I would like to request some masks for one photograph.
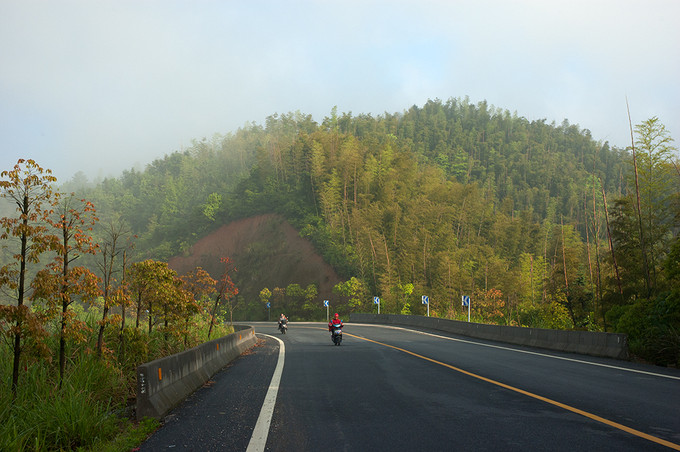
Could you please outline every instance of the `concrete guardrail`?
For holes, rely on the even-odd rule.
[[[202,344],[191,349],[138,366],[137,371],[137,386],[136,416],[139,421],[144,417],[162,418],[169,411],[206,382],[211,377],[227,364],[256,343],[257,339],[253,327],[234,326],[235,332],[229,335]]]
[[[386,314],[369,314],[355,313],[350,315],[350,322],[410,326],[441,331],[476,338],[560,351],[625,360],[629,358],[627,339],[626,334],[597,332],[554,330],[473,323],[423,316]]]

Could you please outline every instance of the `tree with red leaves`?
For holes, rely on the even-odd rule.
[[[32,298],[46,300],[51,311],[60,317],[59,350],[59,365],[60,385],[63,380],[66,360],[66,337],[84,331],[84,325],[68,313],[69,306],[78,299],[87,303],[93,303],[100,294],[99,278],[86,267],[71,267],[70,265],[84,254],[95,254],[98,248],[89,234],[97,220],[96,211],[92,203],[83,199],[79,200],[73,194],[64,196],[55,206],[55,212],[46,219],[57,231],[60,241],[55,250],[57,255],[52,263],[38,273],[32,284],[34,291]],[[61,313],[55,313],[60,309]]]
[[[239,291],[233,282],[230,276],[230,271],[236,271],[236,269],[232,267],[232,260],[228,257],[223,257],[219,260],[225,266],[224,271],[218,283],[217,290],[217,295],[213,306],[208,334],[208,340],[210,340],[211,333],[213,326],[218,306],[221,300],[230,298],[238,294]]]
[[[16,205],[17,217],[0,217],[0,239],[10,241],[17,238],[19,250],[12,255],[13,260],[0,268],[0,288],[9,290],[17,302],[16,306],[0,305],[0,325],[12,325],[8,329],[1,332],[13,337],[13,368],[11,390],[14,399],[17,390],[23,339],[39,333],[42,328],[41,322],[34,321],[35,316],[25,304],[27,292],[27,272],[29,264],[38,264],[41,254],[58,246],[58,238],[49,233],[47,220],[54,197],[52,186],[56,180],[49,169],[45,170],[33,160],[20,159],[11,171],[3,171],[0,175],[0,196],[7,198]]]
[[[201,301],[209,297],[210,294],[214,292],[217,281],[212,278],[209,273],[200,267],[198,267],[181,277],[183,284],[183,289],[191,295],[187,309],[189,314],[195,314],[201,311]],[[185,318],[185,327],[184,325],[185,335],[184,342],[186,347],[188,342],[187,337],[190,317],[188,314]]]

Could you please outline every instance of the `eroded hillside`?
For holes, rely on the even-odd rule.
[[[220,257],[231,257],[237,270],[232,276],[243,298],[249,302],[257,301],[259,292],[265,287],[272,290],[276,287],[284,288],[291,284],[298,284],[304,287],[315,283],[319,292],[319,303],[330,297],[333,286],[341,280],[331,266],[327,264],[317,252],[309,241],[301,237],[295,229],[280,215],[266,214],[238,220],[223,226],[203,238],[193,245],[187,255],[175,257],[169,260],[169,266],[182,275],[198,266],[209,272],[213,278],[219,279],[223,270],[220,261]]]

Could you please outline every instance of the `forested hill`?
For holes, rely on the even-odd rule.
[[[620,196],[625,189],[624,175],[628,170],[629,153],[595,141],[588,131],[564,121],[561,125],[547,124],[545,120],[531,122],[506,110],[495,109],[484,102],[474,105],[465,100],[451,99],[446,102],[429,100],[422,108],[414,106],[404,112],[379,116],[343,114],[338,116],[335,110],[320,124],[300,112],[269,116],[264,126],[249,124],[232,134],[192,142],[192,147],[152,162],[144,171],[126,170],[121,177],[102,181],[94,192],[101,211],[121,213],[156,257],[166,258],[183,249],[197,237],[224,222],[254,214],[273,211],[287,213],[294,220],[302,215],[312,215],[324,221],[322,204],[329,208],[331,184],[342,184],[341,200],[351,208],[385,201],[383,188],[394,188],[405,170],[412,176],[428,174],[429,184],[442,183],[449,187],[464,187],[483,197],[484,205],[494,213],[499,209],[510,215],[528,214],[531,221],[542,224],[545,220],[575,224],[585,237],[585,198],[591,199],[592,186],[602,184],[609,196]],[[80,188],[83,182],[77,177],[62,186],[67,190]],[[413,189],[400,195],[415,194]]]
[[[282,213],[345,279],[356,278],[346,292],[347,310],[371,310],[371,296],[380,295],[384,312],[424,312],[419,295],[429,295],[431,315],[461,316],[460,294],[473,295],[484,321],[557,327],[609,329],[606,312],[631,300],[662,293],[672,286],[663,269],[672,244],[677,242],[672,224],[678,205],[670,203],[680,186],[670,161],[654,159],[652,145],[648,154],[649,165],[641,169],[640,184],[647,184],[646,208],[663,207],[663,214],[649,221],[648,248],[640,252],[631,212],[630,194],[635,192],[630,153],[595,140],[589,132],[565,121],[559,125],[530,120],[481,102],[474,106],[466,100],[452,99],[445,102],[434,100],[399,113],[376,116],[340,114],[334,108],[321,124],[301,112],[269,116],[264,125],[249,124],[232,134],[205,139],[150,164],[144,172],[130,171],[115,179],[106,179],[89,193],[102,217],[119,215],[139,237],[137,250],[145,256],[164,260],[187,251],[194,242],[212,230],[237,219],[265,213]],[[637,139],[650,138],[661,123],[650,120],[647,132],[640,124]],[[625,255],[614,265],[617,248]],[[614,254],[608,245],[611,234]]]

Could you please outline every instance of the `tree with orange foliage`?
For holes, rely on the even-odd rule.
[[[13,368],[11,390],[14,399],[17,390],[23,339],[39,334],[43,328],[41,322],[36,321],[35,316],[25,304],[27,292],[27,270],[29,264],[37,264],[42,253],[58,246],[58,238],[49,233],[47,220],[55,195],[51,185],[57,181],[49,169],[45,170],[33,160],[20,159],[11,171],[3,171],[0,175],[0,196],[7,198],[16,205],[17,216],[10,218],[6,217],[0,218],[0,239],[8,241],[13,238],[19,241],[19,250],[12,255],[13,261],[0,267],[0,288],[9,289],[16,301],[16,306],[0,305],[0,324],[12,325],[3,333],[13,337]]]
[[[82,266],[77,266],[67,269],[65,274],[59,258],[58,260],[50,263],[47,267],[39,271],[31,284],[33,291],[30,299],[34,302],[43,301],[46,305],[51,318],[59,318],[59,348],[58,352],[60,385],[64,378],[66,358],[66,343],[69,338],[76,342],[82,342],[86,340],[86,333],[92,332],[84,322],[77,319],[75,314],[68,307],[76,300],[92,304],[100,294],[99,278],[88,269]]]
[[[84,324],[68,313],[69,306],[77,299],[91,304],[100,295],[99,278],[86,267],[69,267],[72,263],[84,254],[95,254],[98,248],[89,234],[97,220],[96,211],[92,203],[83,199],[77,200],[73,193],[66,196],[55,205],[56,209],[53,215],[48,217],[48,221],[58,232],[61,240],[55,250],[57,255],[52,263],[38,273],[32,284],[34,291],[32,298],[46,300],[51,310],[61,308],[60,316],[59,365],[60,385],[63,380],[66,360],[66,342],[67,336],[73,335],[84,328]]]
[[[229,257],[223,257],[219,260],[224,264],[225,268],[217,287],[217,294],[213,308],[211,312],[211,317],[208,335],[208,340],[210,340],[211,333],[214,323],[215,317],[220,300],[230,298],[238,294],[239,291],[233,282],[230,276],[230,271],[236,271],[236,268],[231,268],[232,262]]]
[[[207,298],[214,291],[217,281],[212,278],[209,273],[200,267],[198,267],[185,275],[181,276],[183,283],[183,289],[191,295],[187,308],[190,314],[195,314],[201,311],[201,301]],[[189,327],[190,316],[188,314],[185,319],[185,339],[184,337],[185,348],[187,345],[187,334]]]
[[[505,303],[502,292],[496,288],[492,288],[487,290],[481,289],[476,289],[473,294],[472,299],[475,301],[473,305],[483,320],[490,323],[501,324],[505,321],[505,312],[504,314]]]

